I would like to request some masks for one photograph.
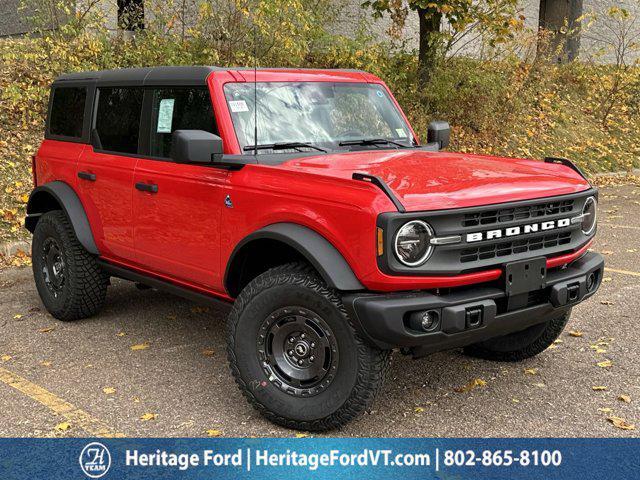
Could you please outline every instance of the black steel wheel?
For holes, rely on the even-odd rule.
[[[95,257],[85,250],[78,240],[71,224],[64,212],[57,210],[44,213],[35,227],[32,244],[32,263],[34,278],[39,295],[46,309],[57,319],[68,321],[89,317],[99,311],[104,302],[109,278],[98,265]]]
[[[61,248],[57,240],[52,237],[47,237],[43,243],[40,254],[42,258],[41,272],[44,283],[51,294],[56,298],[62,294],[65,280],[65,264]]]
[[[287,393],[296,396],[308,396],[317,394],[329,386],[339,365],[339,352],[337,342],[330,327],[319,315],[308,309],[301,307],[292,307],[277,309],[263,321],[257,339],[258,354],[266,374],[271,382]]]
[[[354,329],[337,292],[327,286],[314,269],[306,264],[292,263],[273,268],[255,278],[242,290],[229,316],[228,357],[232,373],[243,394],[260,413],[273,422],[291,428],[320,431],[340,427],[364,412],[371,406],[384,380],[390,358],[390,352],[377,349],[364,341]]]

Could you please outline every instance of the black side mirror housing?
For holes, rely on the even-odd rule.
[[[171,156],[172,160],[178,163],[186,163],[209,164],[221,160],[223,153],[223,143],[220,137],[212,133],[201,130],[177,130],[172,133],[172,139]]]
[[[449,145],[450,139],[450,127],[447,121],[431,121],[428,127],[427,139],[428,143],[437,143],[440,149],[444,149]]]

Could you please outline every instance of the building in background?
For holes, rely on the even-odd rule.
[[[620,62],[620,43],[631,45],[640,43],[640,0],[613,1],[609,0],[520,0],[520,11],[525,19],[525,26],[532,31],[544,29],[551,38],[551,51],[557,54],[554,59],[559,62],[570,61],[578,58],[610,63]],[[56,0],[0,0],[0,36],[17,36],[32,32],[33,26],[29,20],[35,13],[33,4],[47,11],[38,13],[52,17],[47,28],[56,29],[65,21],[65,14],[52,10]],[[127,32],[134,32],[145,27],[145,15],[149,18],[150,12],[145,12],[144,0],[76,0],[70,2],[79,11],[91,4],[103,11],[107,28]],[[376,38],[385,39],[391,22],[387,18],[372,20],[370,10],[361,8],[362,0],[335,0],[345,10],[336,29],[341,33],[350,34],[353,26],[366,19],[370,24],[370,31]],[[417,47],[418,31],[418,17],[413,11],[409,13],[401,38],[409,49]],[[607,17],[612,8],[626,8],[629,12],[629,19],[621,22]],[[456,53],[464,55],[478,55],[482,46],[477,42],[471,42]],[[581,18],[589,17],[593,13],[599,14],[599,19],[590,24],[578,34],[566,34],[579,31]],[[638,49],[624,48],[627,62],[638,60],[640,56]],[[190,0],[190,4],[196,4],[199,0]]]

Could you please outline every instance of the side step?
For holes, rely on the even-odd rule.
[[[141,284],[202,304],[219,306],[222,305],[230,306],[231,302],[209,295],[184,287],[176,285],[168,281],[144,274],[122,267],[111,264],[102,260],[98,259],[99,266],[109,275]]]

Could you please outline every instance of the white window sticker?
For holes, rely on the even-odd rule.
[[[234,101],[229,101],[229,105],[231,110],[233,113],[244,112],[248,112],[249,110],[248,106],[244,100],[232,100]]]
[[[157,129],[157,133],[171,133],[173,115],[175,99],[162,99],[159,105],[158,116]]]
[[[399,138],[405,138],[408,136],[403,128],[396,128],[396,132]]]

